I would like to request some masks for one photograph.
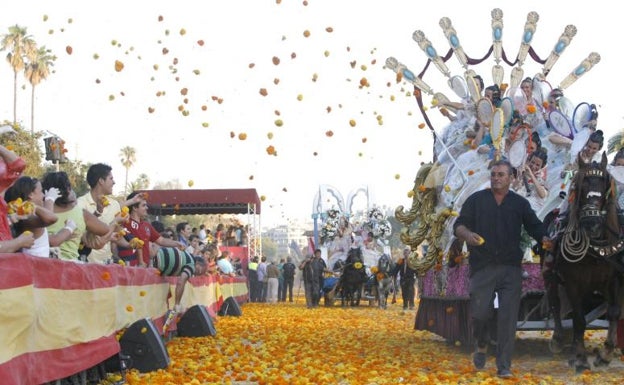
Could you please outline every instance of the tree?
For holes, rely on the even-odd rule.
[[[37,49],[31,61],[28,62],[25,69],[25,76],[30,83],[32,88],[31,93],[31,135],[34,135],[34,116],[35,94],[35,87],[43,80],[47,79],[50,72],[50,67],[54,65],[55,58],[57,57],[51,54],[51,50],[47,49],[44,46],[38,49]]]
[[[278,247],[276,243],[274,241],[267,237],[262,237],[262,249],[263,255],[267,257],[268,260],[273,259],[277,257],[277,253]]]
[[[133,147],[127,146],[121,149],[120,154],[121,158],[121,162],[126,171],[125,172],[124,196],[127,196],[128,179],[128,175],[129,169],[133,166],[136,161],[136,151]]]
[[[35,40],[29,35],[27,35],[27,28],[16,25],[9,28],[9,32],[3,36],[0,45],[0,50],[7,50],[7,60],[13,69],[14,73],[14,104],[13,109],[14,115],[13,124],[15,125],[17,121],[17,73],[25,69],[25,58],[33,58],[36,51],[37,50]]]
[[[145,190],[149,188],[150,181],[148,175],[144,173],[143,173],[139,175],[137,179],[129,184],[130,190],[130,191]]]
[[[34,136],[27,132],[20,125],[14,125],[13,128],[16,133],[7,133],[0,136],[0,144],[11,149],[25,161],[27,165],[23,174],[34,177],[40,178],[45,171],[42,165],[42,160],[44,155],[40,147],[38,142],[41,138],[41,134],[34,135]],[[4,123],[0,123],[1,126],[10,123],[6,122]]]

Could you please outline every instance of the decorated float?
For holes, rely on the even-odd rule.
[[[422,165],[418,171],[411,191],[412,203],[410,208],[398,207],[394,215],[403,226],[400,240],[412,250],[408,263],[420,276],[420,301],[415,323],[415,329],[432,331],[453,343],[471,344],[472,340],[468,293],[469,269],[467,248],[453,236],[453,224],[466,198],[474,192],[489,187],[489,165],[494,159],[506,158],[518,172],[514,189],[527,198],[540,218],[561,205],[565,198],[576,159],[597,127],[597,109],[589,102],[574,103],[564,95],[565,91],[600,61],[599,54],[592,52],[558,83],[548,77],[553,67],[570,44],[577,31],[574,25],[567,25],[546,58],[539,56],[531,45],[540,18],[536,12],[529,12],[520,39],[518,53],[512,57],[503,49],[503,11],[495,8],[491,13],[492,44],[487,51],[471,57],[464,51],[450,18],[442,17],[439,23],[450,47],[444,56],[440,55],[422,30],[415,31],[412,37],[428,58],[420,73],[414,72],[394,57],[387,58],[386,67],[396,73],[398,83],[409,82],[414,88],[413,94],[427,126],[433,136],[433,161]],[[531,240],[527,237],[525,247],[523,294],[518,324],[518,330],[548,330],[553,326],[544,302],[544,287],[539,260],[531,251]],[[605,311],[605,306],[598,306],[586,315],[589,328],[603,328],[607,325],[601,318]],[[455,101],[430,86],[427,81],[437,75],[436,70],[442,74]],[[447,62],[454,56],[461,66],[462,75],[452,75]],[[433,113],[443,115],[449,120],[441,130],[433,126]],[[477,74],[476,69],[488,68],[488,59],[493,61],[489,76]],[[612,167],[613,175],[622,183],[620,167]],[[525,75],[525,67],[538,67],[533,74]],[[542,163],[536,166],[530,164],[533,157],[539,157]],[[571,327],[571,320],[564,320],[564,326]],[[610,141],[609,151],[617,150]],[[504,72],[510,69],[510,74],[507,79]]]
[[[345,270],[354,269],[359,270],[372,282],[376,276],[375,269],[382,254],[391,255],[391,250],[387,240],[392,232],[392,227],[385,214],[380,208],[371,203],[373,199],[372,195],[367,186],[361,186],[352,190],[345,201],[341,193],[335,188],[329,185],[321,185],[314,198],[313,215],[315,226],[315,244],[319,246],[322,257],[331,273],[326,273],[324,289],[326,306],[332,304],[335,299],[341,298],[341,294],[337,292]],[[371,287],[373,282],[362,286],[359,296],[370,304],[377,299],[374,291]],[[353,249],[359,249],[361,253],[361,260],[352,264],[348,262],[349,252]]]

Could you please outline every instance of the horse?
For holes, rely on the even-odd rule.
[[[342,304],[343,308],[347,303],[351,306],[359,306],[359,304],[361,297],[362,288],[367,278],[363,262],[362,253],[361,248],[351,248],[348,253],[339,282],[339,286],[342,293]]]
[[[608,330],[603,349],[595,349],[596,357],[593,366],[605,366],[609,364],[616,344],[616,330],[624,297],[624,241],[621,236],[614,181],[606,169],[607,159],[603,152],[601,162],[588,164],[579,159],[579,169],[574,177],[569,199],[570,204],[567,212],[556,219],[555,231],[551,235],[553,242],[551,265],[543,269],[543,273],[549,305],[554,320],[554,331],[551,342],[552,351],[561,350],[563,335],[561,305],[558,286],[562,285],[570,303],[573,328],[573,345],[575,357],[568,362],[579,372],[590,369],[584,342],[586,323],[585,315],[592,301],[596,302],[595,296],[598,292],[607,306],[606,315]]]
[[[392,259],[386,254],[382,254],[378,261],[376,271],[374,271],[375,276],[377,299],[379,308],[386,309],[387,305],[387,299],[391,289],[396,289],[393,284],[393,280],[392,273],[395,265]]]

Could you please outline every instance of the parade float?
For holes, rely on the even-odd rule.
[[[326,274],[323,288],[325,300],[325,305],[331,306],[336,299],[342,299],[339,287],[346,268],[351,268],[347,260],[350,250],[356,248],[361,249],[361,262],[354,264],[356,269],[361,271],[363,276],[368,277],[367,285],[363,285],[358,297],[372,305],[378,299],[374,288],[375,268],[378,264],[380,257],[385,254],[391,257],[391,249],[388,243],[388,239],[392,232],[392,226],[382,209],[374,205],[372,194],[367,186],[359,186],[350,191],[345,201],[339,190],[330,185],[320,185],[313,202],[314,238],[314,244],[319,246],[322,257],[331,273]]]
[[[433,160],[419,167],[410,195],[412,199],[411,207],[398,206],[394,216],[402,224],[401,241],[412,249],[408,264],[419,273],[420,302],[415,322],[415,329],[430,331],[443,337],[450,343],[472,344],[468,287],[469,277],[468,254],[464,245],[453,236],[453,224],[466,198],[474,192],[489,187],[489,163],[495,159],[505,158],[518,170],[525,170],[529,154],[535,150],[535,142],[540,142],[548,158],[540,171],[540,179],[548,194],[539,200],[534,189],[532,198],[526,174],[518,177],[525,195],[541,219],[565,199],[574,162],[597,124],[597,108],[588,102],[575,103],[563,95],[565,91],[600,61],[599,54],[592,52],[558,83],[548,77],[553,67],[570,44],[577,31],[574,25],[566,26],[548,56],[544,60],[531,46],[540,16],[535,12],[528,12],[517,55],[512,56],[503,49],[503,11],[495,8],[491,13],[491,44],[486,52],[471,57],[465,52],[450,19],[443,16],[438,23],[450,46],[445,55],[440,55],[422,30],[413,32],[413,39],[426,55],[427,60],[420,73],[414,72],[396,58],[388,57],[385,67],[395,72],[397,83],[408,83],[414,86],[413,94],[424,119],[423,127],[428,127],[433,137]],[[531,243],[527,238],[524,264],[523,294],[518,324],[518,330],[552,330],[552,323],[544,302],[544,287],[539,261],[531,252]],[[598,306],[586,315],[589,328],[603,328],[605,306]],[[442,74],[452,94],[453,101],[442,92],[437,92],[426,82],[437,75],[435,69]],[[452,75],[447,62],[454,56],[459,62],[463,75]],[[449,119],[442,129],[434,125],[433,113],[443,115]],[[485,73],[477,74],[476,69],[488,68],[487,60],[493,60],[488,77]],[[525,76],[525,67],[538,67],[537,71]],[[621,175],[621,170],[612,169],[614,176]],[[565,320],[564,325],[570,328],[572,320]],[[509,77],[504,76],[506,69],[511,69]],[[494,90],[494,97],[487,93]]]

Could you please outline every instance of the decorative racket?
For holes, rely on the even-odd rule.
[[[552,128],[556,132],[561,135],[571,139],[575,138],[574,137],[574,133],[571,125],[569,120],[564,114],[559,111],[551,111],[548,117]]]
[[[592,113],[590,104],[586,102],[581,102],[583,103],[578,104],[575,109],[573,115],[573,119],[574,132],[577,133],[583,129],[587,124],[591,118]]]
[[[448,80],[449,87],[453,90],[456,95],[463,100],[467,98],[470,95],[469,92],[466,80],[462,77],[458,75],[455,75]]]
[[[533,96],[539,103],[543,103],[548,101],[548,97],[552,90],[552,87],[548,81],[540,79],[537,77],[533,77]]]
[[[518,168],[524,164],[526,160],[527,155],[526,146],[524,140],[515,140],[511,145],[508,152],[508,159],[513,168]]]
[[[490,134],[493,143],[496,149],[500,151],[500,146],[503,135],[504,129],[505,129],[504,122],[503,110],[501,108],[497,108],[493,112],[490,125],[489,124],[490,130]]]
[[[480,123],[485,126],[489,127],[491,122],[494,109],[489,99],[485,98],[480,98],[476,105],[477,118]]]
[[[474,78],[470,76],[466,76],[466,80],[468,91],[471,97],[472,101],[476,103],[481,97],[481,91],[480,87]]]
[[[624,184],[624,166],[614,166],[609,169],[609,172],[618,183],[623,184]]]
[[[506,97],[501,100],[500,108],[503,110],[504,121],[504,125],[507,126],[509,125],[512,119],[514,110],[513,107],[513,103],[511,99],[512,98]]]

